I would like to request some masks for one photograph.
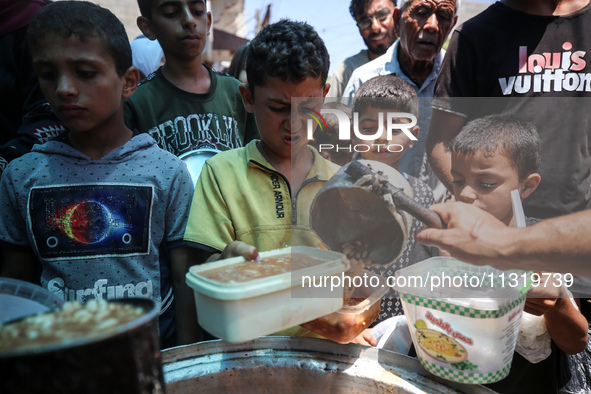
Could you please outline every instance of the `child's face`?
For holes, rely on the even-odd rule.
[[[131,96],[137,85],[138,74],[136,68],[130,68],[122,77],[117,74],[114,58],[105,50],[100,38],[91,38],[84,42],[73,36],[67,38],[54,34],[50,34],[38,40],[32,51],[33,64],[38,76],[41,90],[49,102],[57,117],[73,132],[88,132],[104,130],[118,132],[123,124],[122,105],[123,99]]]
[[[211,14],[206,11],[206,5],[204,0],[152,0],[152,20],[142,17],[138,17],[138,25],[144,34],[149,38],[158,40],[167,58],[173,57],[182,58],[194,58],[202,54],[206,44],[206,39],[209,34],[212,20]]]
[[[523,181],[519,180],[517,169],[513,167],[511,160],[501,153],[491,154],[486,154],[481,151],[468,155],[452,153],[452,162],[451,173],[453,177],[453,192],[456,200],[475,205],[488,212],[507,225],[511,225],[513,220],[513,214],[510,194],[512,190],[518,189],[523,200],[533,192],[539,183],[540,179],[538,174],[532,174]]]
[[[361,150],[361,154],[364,159],[379,161],[397,169],[401,159],[407,150],[411,148],[414,142],[400,130],[392,130],[392,139],[388,139],[387,132],[387,112],[404,112],[397,109],[386,110],[372,106],[367,106],[359,115],[359,131],[365,135],[375,135],[379,127],[379,114],[382,113],[382,117],[383,133],[378,137],[371,140],[363,140],[355,137],[355,145],[366,145],[370,148],[366,153],[367,147],[357,147]],[[392,123],[409,123],[410,119],[394,119]],[[417,125],[411,129],[411,133],[416,137],[419,130]]]
[[[285,159],[291,158],[292,154],[297,154],[308,145],[306,119],[292,119],[292,97],[305,98],[299,106],[321,109],[323,100],[326,95],[330,86],[319,79],[308,78],[298,83],[286,82],[276,77],[267,77],[265,85],[254,87],[254,97],[245,85],[241,85],[240,89],[246,109],[254,114],[261,137],[259,148],[265,155]]]

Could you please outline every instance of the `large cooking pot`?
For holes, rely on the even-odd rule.
[[[54,342],[37,348],[5,350],[0,352],[0,393],[7,393],[163,393],[163,378],[158,335],[157,321],[160,308],[151,299],[135,298],[110,301],[129,304],[145,309],[145,314],[136,319],[117,327],[116,331],[106,335],[97,335],[90,338],[81,338],[63,342]]]
[[[426,393],[430,394],[445,393],[495,393],[489,389],[475,385],[465,385],[441,379],[427,372],[416,359],[384,350],[353,344],[343,345],[322,339],[291,337],[262,337],[253,341],[239,344],[232,344],[221,341],[211,341],[169,349],[162,351],[164,376],[167,394],[202,393],[279,393],[283,394],[298,393]]]

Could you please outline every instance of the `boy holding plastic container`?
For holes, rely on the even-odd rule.
[[[329,65],[329,57],[324,43],[311,26],[304,23],[283,20],[265,27],[248,46],[247,65],[248,85],[239,85],[246,109],[253,113],[261,134],[261,140],[251,141],[246,147],[218,154],[205,163],[195,191],[185,237],[199,252],[201,262],[217,257],[224,258],[240,256],[256,260],[259,251],[283,248],[297,238],[300,245],[319,246],[321,242],[309,227],[309,210],[313,198],[338,167],[320,156],[316,150],[309,147],[307,143],[305,122],[293,123],[291,115],[292,97],[309,97],[308,107],[321,108],[329,86],[326,82]]]
[[[308,145],[306,120],[292,118],[292,97],[304,98],[297,111],[302,112],[302,108],[320,110],[329,87],[326,81],[329,68],[329,54],[322,40],[309,24],[284,19],[261,30],[248,46],[247,63],[246,67],[248,83],[239,86],[247,111],[254,113],[262,140],[252,141],[243,148],[221,153],[206,161],[197,183],[184,238],[194,249],[193,261],[198,264],[214,260],[242,256],[248,260],[256,260],[259,252],[279,249],[291,245],[322,247],[322,242],[310,228],[309,212],[314,196],[337,171],[338,166],[325,159],[313,148]],[[318,336],[300,327],[294,327],[277,334],[296,336]]]
[[[540,139],[534,126],[508,115],[490,115],[469,122],[451,142],[449,148],[452,154],[451,171],[453,178],[453,192],[456,200],[475,205],[492,214],[508,226],[513,226],[515,222],[512,205],[511,191],[517,190],[521,199],[527,198],[538,186],[541,178],[537,172],[540,162]],[[548,283],[543,289],[544,275],[539,288],[534,287],[526,301],[524,312],[543,317],[538,323],[552,340],[551,346],[552,352],[546,359],[535,364],[518,354],[514,355],[513,362],[510,373],[506,379],[486,386],[501,393],[544,392],[557,392],[561,386],[557,374],[560,351],[570,354],[575,354],[583,350],[587,343],[587,321],[575,305],[570,293],[561,285]],[[521,326],[523,332],[525,321],[534,319],[524,315]],[[526,218],[527,224],[534,224],[535,219]],[[518,341],[517,350],[523,352]],[[530,359],[534,361],[531,355],[526,355]],[[521,332],[520,336],[528,334]]]

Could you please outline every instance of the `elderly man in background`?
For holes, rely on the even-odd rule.
[[[394,74],[408,82],[415,88],[420,99],[419,115],[418,119],[419,131],[418,141],[402,159],[399,169],[428,183],[434,191],[436,200],[441,201],[445,194],[445,188],[430,171],[427,165],[425,154],[425,143],[431,115],[430,99],[433,95],[436,81],[445,51],[441,48],[457,20],[457,13],[459,6],[459,0],[402,0],[401,6],[394,9],[395,32],[400,38],[385,54],[355,70],[348,83],[343,96],[348,98],[350,103],[358,89],[364,82],[378,75]]]
[[[349,10],[358,27],[360,33],[367,47],[354,56],[347,58],[338,65],[330,80],[331,87],[327,96],[330,97],[341,97],[351,75],[355,69],[384,54],[387,50],[395,41],[397,37],[394,31],[393,11],[396,5],[394,0],[352,0],[350,5]]]

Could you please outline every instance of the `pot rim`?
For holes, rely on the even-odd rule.
[[[207,341],[165,349],[161,352],[165,384],[173,384],[177,382],[179,376],[188,373],[190,378],[204,378],[229,369],[223,363],[252,358],[299,359],[298,354],[303,354],[314,360],[319,360],[325,365],[329,361],[346,369],[355,364],[360,360],[375,363],[392,370],[401,369],[416,377],[430,380],[447,388],[467,394],[491,394],[496,392],[481,385],[467,385],[444,379],[432,374],[422,367],[418,359],[383,349],[356,344],[340,344],[324,339],[299,337],[265,336],[251,341],[240,343],[230,343],[220,340]],[[204,369],[202,374],[198,374],[198,365],[211,365],[213,369]],[[245,364],[244,369],[256,368],[256,364]]]
[[[160,311],[159,304],[152,299],[135,297],[107,300],[110,302],[133,305],[144,309],[145,313],[137,318],[123,324],[118,325],[115,330],[109,330],[103,333],[97,333],[90,336],[79,337],[72,339],[66,339],[59,341],[53,341],[45,345],[34,347],[20,347],[4,350],[0,350],[0,359],[19,357],[26,357],[45,354],[57,351],[62,351],[106,341],[123,336],[149,323],[155,319]],[[41,313],[39,315],[53,312],[57,309]],[[22,318],[24,319],[35,315],[30,315]]]

